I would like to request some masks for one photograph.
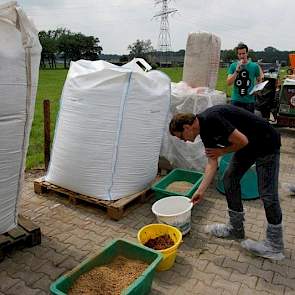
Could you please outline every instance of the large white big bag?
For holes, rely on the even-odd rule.
[[[167,119],[170,103],[170,79],[164,74],[158,71],[145,72],[139,68],[134,67],[130,64],[126,67],[119,67],[103,61],[90,61],[80,60],[71,64],[63,91],[49,168],[46,178],[49,182],[82,194],[106,200],[115,200],[140,191],[146,188],[155,177],[157,173],[159,156],[164,129],[168,123]]]
[[[208,87],[212,89],[215,89],[218,76],[219,63],[220,59],[220,54],[221,42],[220,38],[210,33],[190,33],[187,40],[184,62],[183,73],[183,79],[189,86],[193,88],[200,87]]]
[[[175,113],[185,113],[190,112],[195,114],[203,112],[208,108],[214,105],[226,103],[226,94],[220,91],[214,90],[207,87],[192,88],[182,81],[178,83],[172,83],[170,115],[169,113],[168,117],[170,121]],[[164,136],[160,155],[169,161],[173,168],[178,168],[191,169],[199,171],[203,171],[207,162],[204,146],[199,135],[197,136],[194,142],[185,142],[175,137],[170,135],[168,126]]]
[[[38,33],[21,8],[14,1],[9,3],[0,5],[0,38],[1,42],[0,51],[0,234],[9,231],[17,225],[17,206],[21,191],[24,167],[34,109],[38,78],[41,48],[38,37]]]

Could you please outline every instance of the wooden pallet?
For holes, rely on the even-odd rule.
[[[127,208],[134,203],[138,201],[142,203],[147,201],[152,195],[152,192],[150,187],[144,190],[132,195],[124,197],[120,199],[115,201],[111,201],[103,200],[93,197],[77,193],[72,191],[52,184],[44,180],[44,176],[35,180],[34,181],[34,189],[35,193],[40,194],[45,194],[50,192],[54,192],[58,194],[68,197],[70,202],[74,204],[79,200],[85,201],[88,203],[94,204],[99,207],[107,210],[107,215],[112,219],[116,220],[120,220],[123,216]]]
[[[37,245],[41,243],[41,232],[39,227],[38,227],[29,220],[20,215],[18,217],[18,223],[17,227],[5,233],[0,235],[0,263],[4,259],[5,255],[13,250],[19,249],[27,247],[31,247]]]

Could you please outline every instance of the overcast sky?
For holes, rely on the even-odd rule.
[[[239,41],[243,41],[251,48],[255,50],[262,50],[269,45],[281,50],[295,50],[295,0],[250,0],[246,1],[234,0],[174,0],[169,3],[169,8],[179,10],[169,17],[169,21],[172,49],[175,51],[185,49],[187,37],[190,32],[209,32],[221,37],[221,49],[232,49]],[[152,17],[161,10],[161,3],[157,4],[155,0],[19,0],[18,2],[24,9],[28,16],[32,18],[38,30],[47,30],[59,27],[65,27],[74,32],[80,32],[86,35],[92,35],[99,38],[105,54],[109,53],[128,54],[127,47],[138,39],[145,40],[150,39],[154,48],[158,48],[158,39],[160,28],[160,20]],[[0,0],[0,4],[8,1]]]

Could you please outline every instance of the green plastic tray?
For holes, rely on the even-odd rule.
[[[72,270],[59,278],[51,284],[50,289],[51,294],[60,295],[65,295],[68,291],[76,279],[82,274],[89,271],[93,268],[101,265],[110,263],[115,257],[121,255],[130,259],[138,259],[148,263],[149,265],[140,277],[139,277],[126,289],[122,293],[122,295],[148,294],[150,291],[155,272],[157,265],[161,262],[163,255],[159,252],[139,244],[122,239],[116,239],[110,243],[99,253],[87,259],[77,266]]]
[[[152,189],[155,193],[156,199],[160,199],[164,197],[171,196],[179,195],[184,196],[191,198],[192,196],[199,186],[203,178],[203,173],[191,170],[176,168],[163,178],[152,186]],[[169,191],[166,190],[167,186],[176,181],[186,181],[192,183],[193,185],[191,189],[184,193],[175,192]]]

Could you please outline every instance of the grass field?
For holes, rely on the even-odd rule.
[[[68,71],[63,69],[49,70],[44,70],[40,70],[39,77],[39,81],[36,102],[34,119],[31,132],[29,148],[27,156],[26,167],[27,169],[43,167],[44,165],[43,143],[44,139],[43,130],[43,99],[50,99],[51,105],[51,136],[53,139],[53,136],[56,118],[59,108],[59,102],[64,82]],[[230,89],[226,85],[226,69],[221,68],[219,72],[218,80],[216,89],[226,92],[229,97],[230,94]],[[182,78],[182,68],[166,68],[160,69],[169,76],[173,82],[179,82]]]
[[[39,79],[34,118],[31,131],[29,147],[27,155],[26,164],[26,168],[29,169],[37,167],[43,167],[44,163],[44,156],[43,151],[44,147],[43,122],[43,99],[50,99],[51,115],[51,138],[53,135],[56,117],[59,109],[59,102],[64,82],[67,74],[67,70],[59,69],[56,70],[40,70],[39,75]]]
[[[27,169],[44,167],[44,152],[43,117],[43,99],[50,99],[51,115],[51,137],[53,138],[55,123],[59,108],[59,102],[64,82],[67,74],[67,70],[61,69],[52,70],[47,69],[39,71],[39,81],[35,109],[35,113],[30,138],[30,142],[27,155],[26,166]],[[179,82],[182,78],[182,68],[166,68],[160,69],[169,76],[173,82]],[[226,69],[220,69],[217,85],[216,89],[226,92],[229,96],[229,90],[226,85]]]

